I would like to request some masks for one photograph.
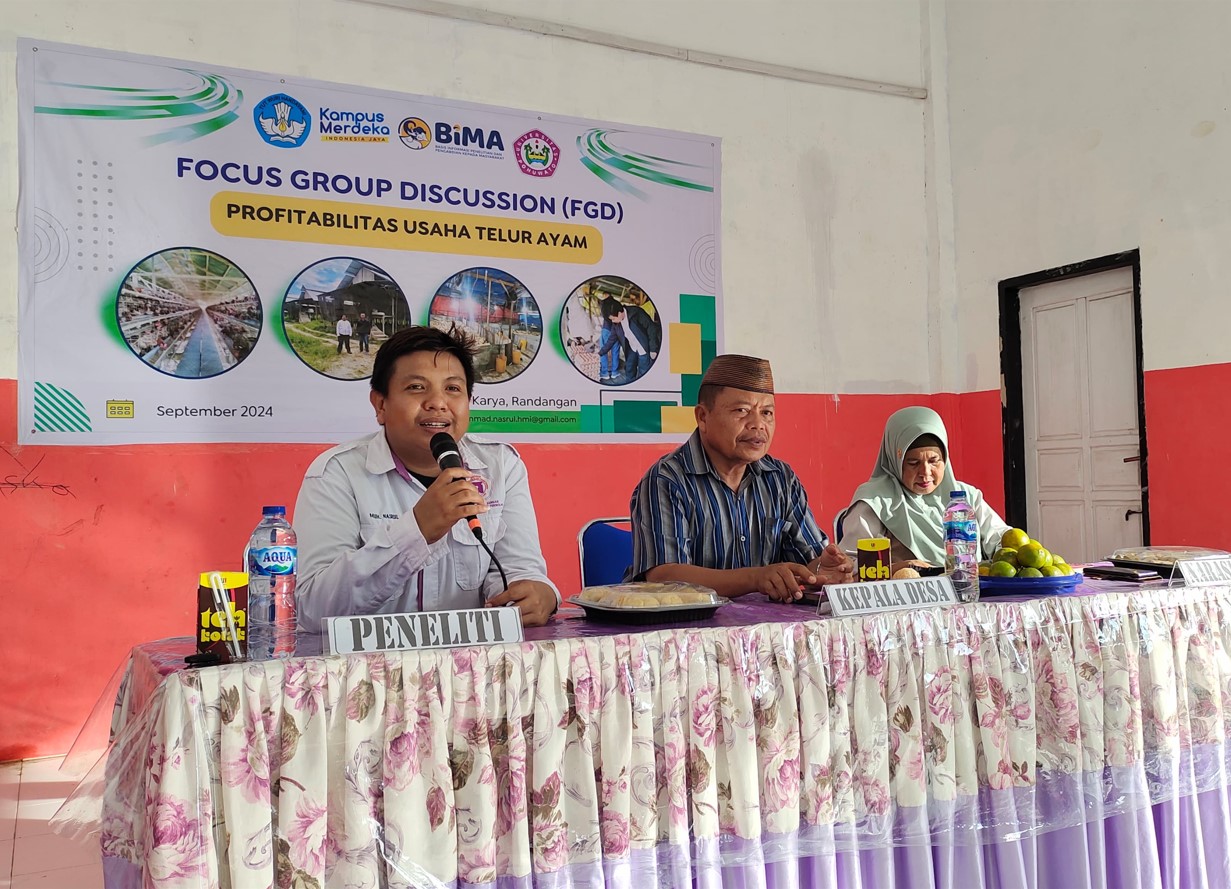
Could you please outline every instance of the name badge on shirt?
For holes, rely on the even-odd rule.
[[[333,617],[326,620],[329,651],[333,654],[363,654],[377,652],[496,645],[523,641],[524,635],[520,609],[512,606],[463,610]]]

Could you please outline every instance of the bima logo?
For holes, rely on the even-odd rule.
[[[421,118],[409,117],[402,120],[399,126],[398,133],[400,139],[405,146],[413,150],[421,150],[427,147],[431,142],[430,125]]]

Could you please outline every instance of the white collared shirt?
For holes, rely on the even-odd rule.
[[[648,353],[644,345],[643,346],[636,333],[630,328],[627,309],[622,319],[621,324],[626,336],[628,342],[635,353],[643,355]]]
[[[336,331],[337,335],[351,335],[352,331],[352,326],[348,319],[340,319],[336,324]]]
[[[428,545],[412,511],[426,489],[418,480],[407,481],[397,471],[383,431],[330,449],[316,458],[305,474],[293,516],[300,551],[296,595],[300,629],[319,632],[321,618],[343,615],[410,612],[479,607],[502,590],[499,573],[464,521],[456,523],[442,539]],[[479,517],[485,538],[505,570],[509,582],[534,579],[555,588],[546,573],[525,466],[512,446],[467,435],[460,440],[464,465],[486,481],[489,511]]]

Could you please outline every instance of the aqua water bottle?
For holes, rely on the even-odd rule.
[[[964,490],[950,491],[950,498],[944,516],[946,563],[945,567],[960,601],[965,602],[976,602],[979,597],[979,574],[978,570],[979,536],[978,526]]]
[[[265,506],[262,518],[249,539],[245,557],[249,579],[249,654],[254,659],[293,654],[296,622],[295,591],[297,564],[297,539],[294,529],[287,520],[285,506]]]

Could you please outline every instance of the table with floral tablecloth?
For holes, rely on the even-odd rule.
[[[1227,739],[1231,708],[1231,588],[1175,589],[1088,584],[1076,595],[821,620],[800,607],[744,599],[723,607],[713,622],[664,628],[620,628],[564,619],[517,645],[348,657],[310,656],[191,670],[181,668],[191,640],[168,640],[135,649],[107,769],[101,835],[107,886],[164,889],[456,886],[977,886],[1225,886],[1228,879]]]

